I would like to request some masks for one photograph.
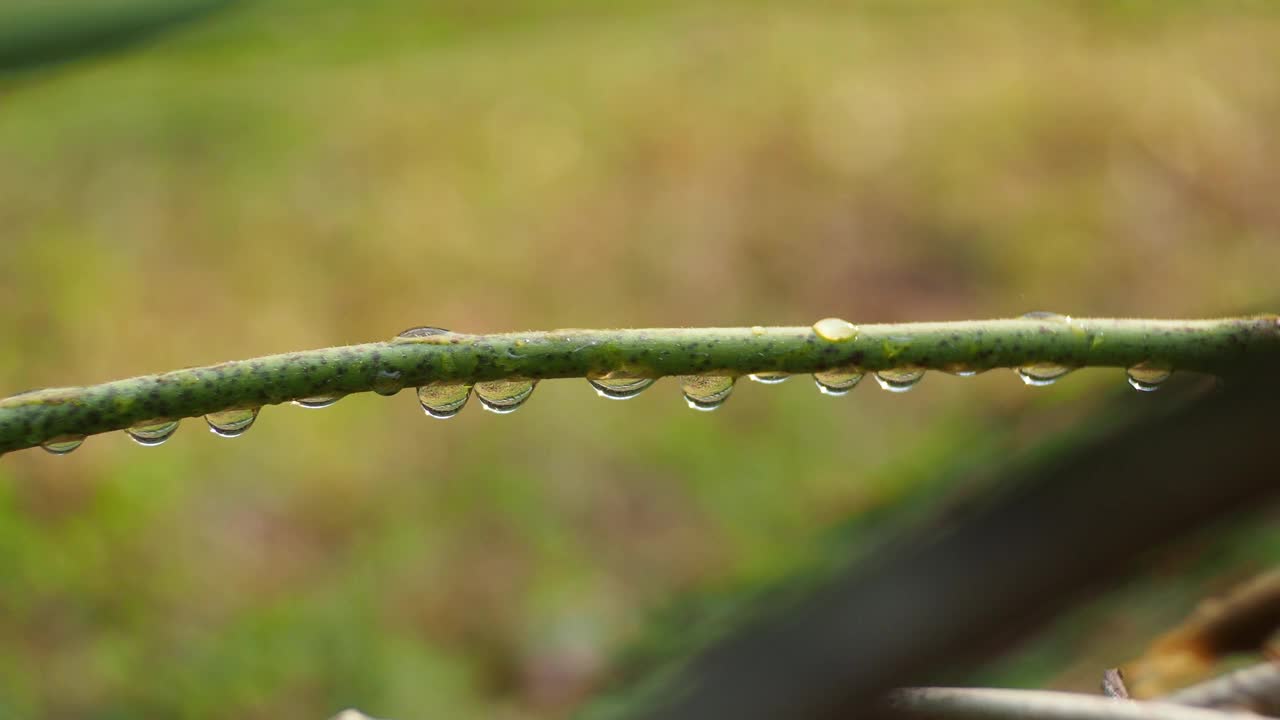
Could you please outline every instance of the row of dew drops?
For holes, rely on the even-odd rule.
[[[484,409],[499,414],[513,413],[530,398],[538,380],[497,380],[476,383],[434,384],[417,388],[418,399],[425,414],[438,419],[452,418],[461,412],[474,392]],[[737,378],[733,376],[680,376],[681,389],[689,408],[701,411],[713,411],[723,405],[733,391]],[[613,376],[586,379],[601,398],[624,400],[636,397],[657,381],[652,378]],[[221,437],[234,438],[244,434],[257,420],[259,407],[209,413],[205,418],[211,432]],[[846,368],[816,372],[812,376],[819,391],[827,396],[844,396],[854,389],[864,377],[864,371]],[[124,430],[128,436],[142,446],[151,447],[163,444],[178,431],[179,420],[163,420],[135,426]],[[904,393],[916,386],[925,375],[924,368],[903,368],[878,371],[872,374],[880,387],[889,392]],[[1075,369],[1062,365],[1038,363],[1017,368],[1016,372],[1025,384],[1036,387],[1048,386]],[[1144,392],[1154,391],[1172,375],[1171,370],[1140,366],[1127,369],[1128,382],[1134,389]],[[829,318],[814,323],[814,332],[826,341],[839,342],[853,339],[857,334],[856,326],[844,320]],[[84,442],[84,436],[64,436],[41,444],[46,451],[60,455],[72,452]],[[326,408],[339,401],[344,395],[333,394],[295,400],[292,404],[309,409]],[[784,372],[760,372],[747,375],[752,381],[773,386],[793,377]],[[397,376],[388,375],[385,382],[375,383],[373,390],[383,395],[394,395],[402,389]],[[402,332],[399,337],[408,338],[449,333],[441,328],[419,327]],[[1031,319],[1070,319],[1049,313],[1029,313],[1023,317]],[[963,378],[977,375],[977,369],[955,369],[949,373]]]

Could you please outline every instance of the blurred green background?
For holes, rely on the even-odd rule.
[[[1280,275],[1280,11],[1268,2],[543,2],[246,0],[153,38],[106,54],[0,76],[0,391],[78,384],[262,354],[380,339],[423,323],[471,332],[568,327],[805,324],[830,314],[864,322],[1009,316],[1036,309],[1083,315],[1213,316],[1274,304]],[[473,405],[449,423],[425,418],[411,395],[350,397],[325,411],[272,406],[242,439],[222,440],[191,419],[166,446],[145,450],[118,434],[93,438],[67,458],[26,450],[0,460],[0,718],[323,718],[348,705],[385,717],[559,718],[611,677],[614,657],[643,635],[646,616],[674,599],[782,575],[843,520],[890,504],[958,457],[1022,448],[1070,426],[1122,373],[1090,370],[1047,389],[1025,389],[1009,371],[965,379],[933,374],[908,395],[884,394],[869,381],[846,398],[821,397],[805,378],[775,388],[744,382],[718,413],[690,413],[669,380],[629,403],[601,402],[584,382],[544,382],[521,412],[499,418]],[[1008,661],[988,680],[1092,688],[1101,667],[1125,660],[1205,593],[1280,556],[1274,517],[1166,559],[1103,608],[1084,612]]]

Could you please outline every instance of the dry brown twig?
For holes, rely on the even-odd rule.
[[[1280,663],[1266,662],[1224,674],[1150,700],[1132,700],[1124,674],[1117,667],[1103,671],[1102,697],[1050,691],[973,688],[902,688],[889,695],[890,708],[897,716],[985,720],[1216,720],[1263,717],[1257,713],[1280,713]],[[1258,576],[1221,597],[1204,601],[1183,623],[1161,636],[1133,666],[1144,674],[1140,688],[1147,693],[1178,676],[1205,669],[1222,656],[1237,652],[1261,650],[1280,624],[1280,570]]]
[[[1280,664],[1266,662],[1229,673],[1154,700],[1129,700],[1123,677],[1115,668],[1104,671],[1103,690],[1106,697],[1052,691],[979,688],[904,688],[892,692],[889,697],[891,709],[896,714],[908,717],[990,720],[1237,720],[1263,717],[1257,714],[1280,711]]]
[[[1269,715],[1280,714],[1280,665],[1275,662],[1265,662],[1221,675],[1212,679],[1163,696],[1160,700],[1190,706],[1212,708],[1243,708]]]
[[[932,687],[928,688],[905,688],[893,691],[889,695],[889,707],[895,716],[910,718],[945,718],[950,720],[1255,720],[1263,716],[1250,713],[1227,712],[1160,701],[1136,701],[1054,691]]]
[[[1143,656],[1128,665],[1127,672],[1134,695],[1138,697],[1153,697],[1166,694],[1174,687],[1193,677],[1203,677],[1220,658],[1237,653],[1256,652],[1265,648],[1267,640],[1280,626],[1280,569],[1260,575],[1220,597],[1211,598],[1201,603],[1181,624],[1158,638]]]
[[[1118,668],[1109,668],[1103,672],[1102,688],[1103,694],[1109,697],[1117,699],[1130,699],[1130,695],[1122,673]]]

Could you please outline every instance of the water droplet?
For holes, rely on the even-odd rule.
[[[1140,365],[1127,369],[1127,376],[1129,384],[1136,390],[1144,392],[1156,391],[1172,374],[1171,370],[1159,368],[1154,368]]]
[[[820,393],[831,396],[842,396],[847,394],[860,382],[864,375],[862,372],[849,369],[834,369],[814,373],[813,377]]]
[[[451,331],[443,328],[428,326],[421,326],[408,329],[398,334],[397,338],[414,338],[450,334]]]
[[[906,392],[913,388],[924,376],[925,370],[921,368],[901,368],[878,371],[875,375],[877,381],[881,388],[888,391],[898,393]]]
[[[475,393],[480,400],[484,409],[500,414],[507,414],[515,411],[528,399],[534,390],[537,380],[501,380],[477,383],[474,387]]]
[[[372,390],[382,396],[392,396],[396,394],[403,388],[402,375],[398,370],[387,368],[379,369],[372,382]]]
[[[472,388],[471,384],[437,384],[419,387],[416,394],[425,413],[433,418],[446,419],[453,417],[459,413],[466,404],[470,396]]]
[[[854,339],[858,335],[856,326],[846,320],[835,318],[825,318],[814,323],[813,330],[822,339],[833,342],[840,342]]]
[[[205,418],[211,432],[221,437],[229,438],[238,437],[247,431],[254,424],[259,412],[259,408],[249,408],[245,409],[236,409],[206,414]]]
[[[731,376],[703,376],[692,375],[680,377],[681,387],[689,407],[701,411],[709,411],[714,410],[722,405],[732,392],[735,382],[735,378]]]
[[[137,425],[125,430],[129,437],[139,444],[148,447],[154,447],[162,444],[170,438],[177,431],[179,424],[179,420],[170,420],[168,421],[154,421]]]
[[[619,377],[607,377],[605,378],[588,378],[588,381],[600,397],[609,399],[622,400],[633,398],[651,386],[656,381],[651,378]]]
[[[1024,383],[1030,386],[1041,387],[1052,385],[1058,379],[1070,372],[1072,368],[1060,365],[1048,363],[1038,363],[1017,368],[1017,373]]]
[[[1070,317],[1062,315],[1057,313],[1045,311],[1034,311],[1022,314],[1021,318],[1026,319],[1043,320],[1070,321]]]
[[[55,455],[64,455],[70,453],[82,445],[85,439],[84,435],[63,435],[51,439],[41,444],[41,447],[48,452]]]
[[[310,409],[319,409],[331,406],[340,400],[345,395],[339,394],[333,394],[331,395],[322,395],[294,400],[293,404],[299,407]]]
[[[761,372],[748,375],[749,379],[756,382],[770,385],[779,384],[787,380],[792,376],[788,373],[782,372]]]

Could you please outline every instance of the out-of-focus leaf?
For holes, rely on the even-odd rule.
[[[1267,372],[1252,367],[1226,379],[1225,390],[1208,394],[1168,391],[1158,398],[1143,398],[1143,411],[1106,433],[1085,432],[1078,443],[993,472],[994,497],[920,525],[817,585],[802,600],[760,606],[758,614],[699,653],[685,669],[660,672],[666,683],[636,685],[636,702],[601,703],[590,716],[680,720],[687,718],[871,717],[878,694],[897,685],[926,683],[932,674],[982,659],[1107,582],[1131,570],[1145,551],[1202,528],[1225,514],[1258,507],[1275,493],[1276,456],[1268,441],[1280,386]],[[1138,403],[1129,395],[1109,409],[1107,415],[1129,415]]]
[[[235,0],[120,0],[112,2],[68,2],[26,3],[0,10],[0,72],[29,69],[102,53],[134,44],[233,4]]]

